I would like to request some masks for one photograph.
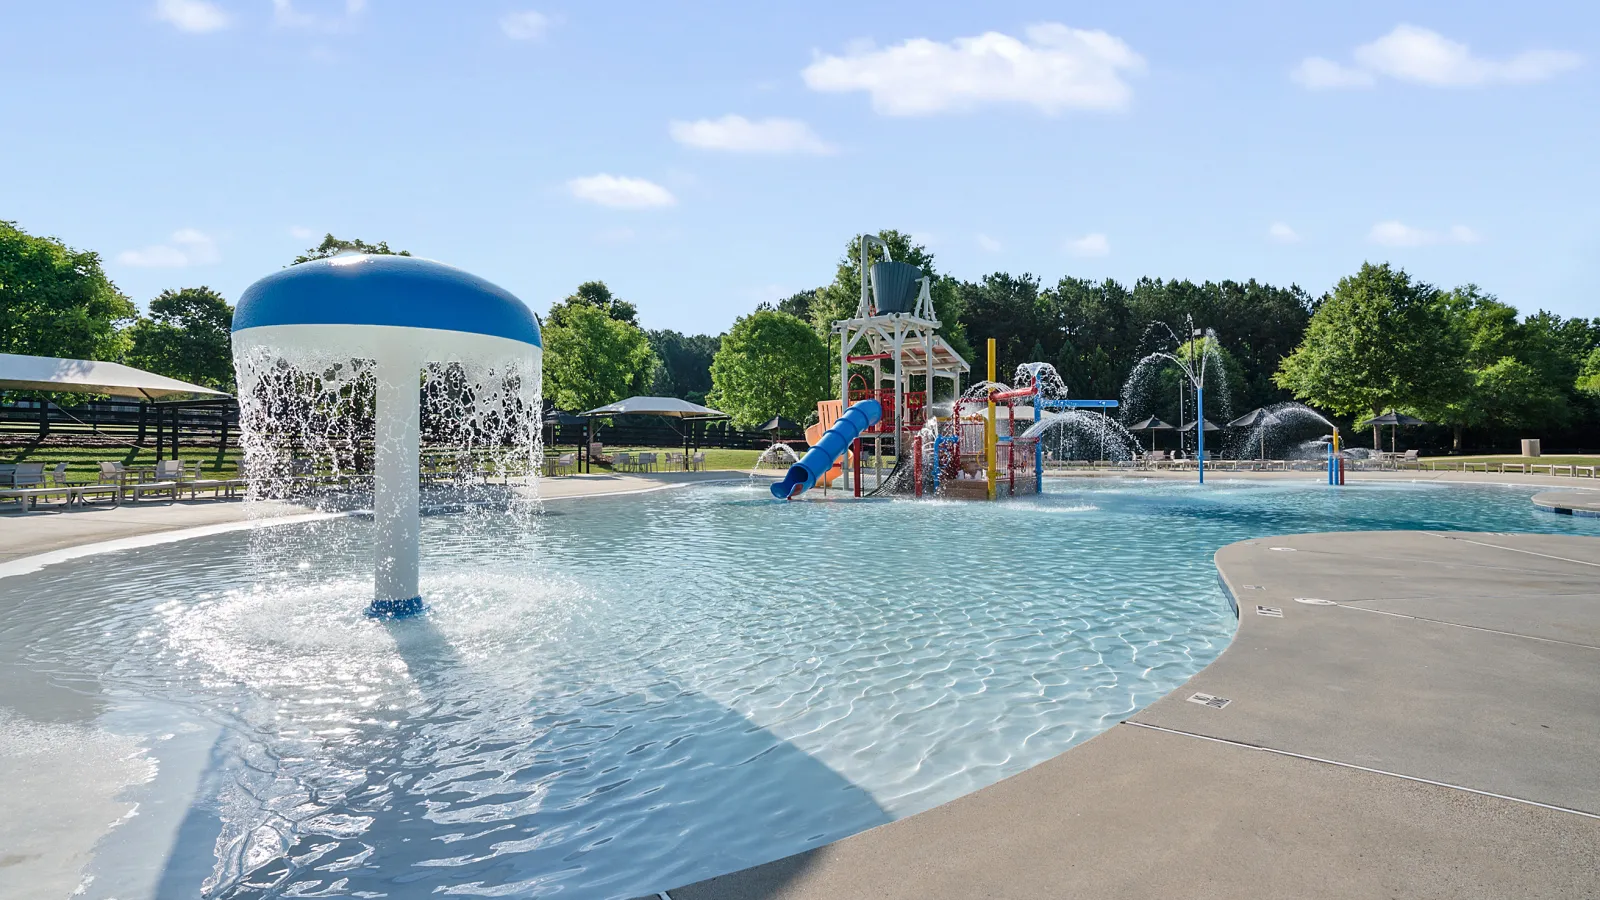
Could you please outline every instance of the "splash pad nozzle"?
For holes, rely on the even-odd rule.
[[[268,381],[296,384],[284,371],[321,386],[322,397],[349,395],[360,378],[370,378],[374,391],[373,513],[375,529],[375,593],[368,614],[389,618],[415,615],[425,608],[418,588],[421,396],[426,368],[430,378],[445,365],[457,375],[452,389],[481,414],[492,405],[492,427],[515,441],[527,433],[527,447],[536,449],[542,343],[538,322],[526,305],[504,289],[454,267],[413,257],[349,254],[292,266],[255,282],[242,294],[234,315],[232,337],[247,465],[253,472],[270,470],[279,449],[264,440],[283,398],[270,396]],[[252,496],[260,489],[256,478],[251,478]]]

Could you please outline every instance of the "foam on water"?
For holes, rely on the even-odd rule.
[[[388,623],[365,617],[369,521],[347,518],[130,550],[0,580],[0,657],[30,672],[89,676],[107,705],[152,704],[216,726],[218,736],[181,842],[147,858],[175,873],[202,872],[180,888],[209,897],[481,895],[633,897],[802,850],[951,799],[1054,756],[1176,688],[1224,649],[1236,624],[1211,562],[1218,546],[1249,537],[1329,529],[1444,528],[1600,533],[1600,521],[1541,515],[1527,502],[1531,489],[1384,484],[1332,489],[1309,483],[1144,483],[1099,479],[1049,484],[1045,497],[1009,502],[766,502],[760,486],[725,485],[550,506],[542,516],[478,512],[425,518],[423,591],[432,611],[421,619]],[[138,752],[159,760],[172,725],[146,717]]]

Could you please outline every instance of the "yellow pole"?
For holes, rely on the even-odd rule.
[[[996,465],[997,449],[996,426],[996,408],[990,391],[987,407],[987,419],[985,425],[985,444],[987,487],[987,499],[991,501],[996,498]],[[991,337],[987,342],[988,359],[987,368],[987,380],[994,383],[996,376],[996,339]]]

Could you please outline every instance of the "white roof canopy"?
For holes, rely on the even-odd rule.
[[[37,391],[100,394],[149,400],[184,395],[228,396],[222,392],[170,378],[128,366],[109,362],[7,354],[0,354],[0,390],[33,390]]]
[[[585,417],[597,417],[623,415],[653,415],[680,418],[726,418],[726,413],[677,398],[665,397],[636,396],[578,414]]]

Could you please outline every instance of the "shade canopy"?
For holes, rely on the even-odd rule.
[[[776,416],[760,426],[757,430],[765,432],[790,431],[798,431],[802,428],[799,424],[781,416]]]
[[[1418,426],[1430,424],[1424,421],[1408,415],[1398,413],[1391,411],[1361,423],[1360,427],[1366,427],[1376,425],[1403,426]]]
[[[1225,424],[1225,428],[1233,429],[1254,428],[1268,420],[1272,416],[1263,408],[1258,408]]]
[[[0,390],[30,390],[52,392],[99,394],[148,400],[187,395],[212,396],[228,396],[223,392],[159,375],[129,366],[109,362],[7,354],[0,354]]]
[[[572,413],[553,409],[545,413],[542,423],[547,426],[570,426],[586,424],[586,419]]]
[[[1128,427],[1128,431],[1144,431],[1167,430],[1175,430],[1173,426],[1153,416]]]
[[[583,412],[580,416],[588,418],[624,415],[652,415],[683,419],[726,418],[726,413],[677,398],[667,397],[637,396]]]
[[[1219,431],[1223,429],[1208,420],[1204,420],[1204,430],[1208,432]],[[1196,422],[1192,421],[1183,425],[1180,430],[1184,432],[1193,432],[1196,428]]]

